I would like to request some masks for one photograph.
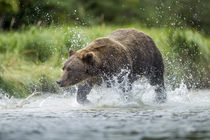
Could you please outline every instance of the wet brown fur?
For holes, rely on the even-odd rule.
[[[92,87],[96,84],[100,84],[102,78],[105,79],[119,73],[123,69],[128,69],[130,72],[129,77],[129,81],[131,84],[141,76],[145,76],[149,80],[150,84],[159,87],[156,89],[157,93],[157,100],[162,99],[167,97],[163,94],[164,86],[164,80],[163,76],[164,70],[164,66],[161,54],[155,44],[153,40],[147,35],[134,29],[121,29],[112,33],[107,37],[98,38],[90,44],[84,48],[75,52],[69,51],[70,55],[67,61],[64,66],[64,72],[62,78],[62,80],[71,78],[72,80],[79,79],[74,82],[70,82],[63,86],[66,86],[76,84],[86,80],[86,84],[79,86],[78,94],[77,96],[78,102],[83,103],[88,102],[86,96],[90,91]],[[68,67],[79,67],[73,71],[69,72],[65,69]],[[78,63],[74,62],[78,60]],[[81,68],[83,70],[77,70]],[[77,71],[81,71],[79,74]],[[163,95],[163,98],[159,97]],[[78,74],[73,74],[77,72]]]

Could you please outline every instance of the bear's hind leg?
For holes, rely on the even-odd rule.
[[[147,77],[149,81],[152,86],[155,86],[155,93],[156,91],[155,102],[158,103],[165,103],[167,98],[167,95],[165,89],[164,82],[163,71],[156,69],[152,71],[152,74],[151,74]]]

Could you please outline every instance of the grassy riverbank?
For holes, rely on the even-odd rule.
[[[16,97],[24,97],[30,94],[34,91],[57,92],[59,89],[55,83],[55,80],[60,76],[62,72],[61,70],[62,64],[66,59],[68,55],[68,51],[69,47],[76,49],[82,48],[96,38],[99,37],[105,36],[119,28],[135,28],[144,32],[152,37],[163,55],[165,63],[166,69],[165,75],[166,81],[175,87],[179,85],[179,83],[184,82],[189,88],[193,87],[200,88],[210,88],[210,38],[204,36],[193,30],[183,30],[163,28],[145,28],[135,25],[122,26],[124,27],[108,26],[84,27],[63,26],[61,27],[32,27],[23,30],[8,32],[0,32],[0,88],[3,92]]]

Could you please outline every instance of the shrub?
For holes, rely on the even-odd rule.
[[[185,32],[177,31],[175,32],[173,32],[169,33],[169,37],[170,47],[172,47],[172,52],[178,55],[183,59],[186,60],[186,59],[191,61],[195,62],[200,60],[200,47],[198,43],[194,40],[191,39],[191,40],[187,38],[187,36]]]
[[[38,90],[44,92],[49,92],[54,93],[58,91],[58,86],[57,86],[55,81],[50,78],[46,75],[43,74],[39,79],[39,85],[38,83],[39,87]]]
[[[32,60],[37,62],[38,61],[44,62],[49,59],[52,54],[52,45],[47,39],[42,37],[43,36],[35,36],[34,39],[28,41],[22,48],[22,49],[19,50],[22,52],[19,52],[23,54],[27,57]]]
[[[86,42],[84,38],[82,38],[81,33],[82,32],[73,29],[71,30],[70,30],[66,33],[65,37],[64,42],[65,47],[69,49],[70,48],[74,50],[78,50],[82,48],[86,45]]]
[[[190,88],[195,87],[204,87],[209,83],[204,82],[205,76],[203,75],[208,75],[208,70],[207,72],[208,65],[208,61],[205,61],[206,59],[204,55],[203,56],[202,48],[205,48],[204,44],[199,43],[201,42],[198,41],[203,39],[199,38],[194,38],[195,34],[196,33],[190,32],[177,30],[169,33],[169,45],[171,48],[172,57],[170,58],[170,62],[172,62],[173,67],[169,68],[172,69],[176,69],[175,75],[177,79],[184,80],[185,84]],[[174,65],[178,67],[174,68]]]
[[[15,83],[14,85],[14,81],[9,80],[4,78],[0,76],[0,89],[4,91],[4,93],[7,93],[11,96],[18,97],[16,98],[26,97],[29,93],[27,89],[20,83]]]

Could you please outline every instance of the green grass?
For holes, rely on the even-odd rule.
[[[119,28],[135,28],[146,33],[152,37],[163,55],[166,68],[165,77],[167,83],[169,83],[175,87],[179,85],[179,83],[183,81],[190,87],[205,88],[210,87],[209,78],[210,80],[210,38],[203,36],[197,32],[189,29],[181,30],[177,30],[165,28],[166,29],[158,28],[146,28],[136,25],[130,25],[121,27],[113,26],[109,26],[101,25],[103,26],[89,27],[76,27],[66,26],[56,27],[52,26],[47,28],[41,27],[31,27],[25,30],[6,32],[0,32],[0,89],[12,96],[19,97],[24,97],[35,91],[54,92],[58,92],[59,89],[55,83],[56,79],[60,76],[62,72],[61,70],[62,64],[68,56],[68,49],[71,48],[77,50],[84,47],[94,39],[105,36]]]

